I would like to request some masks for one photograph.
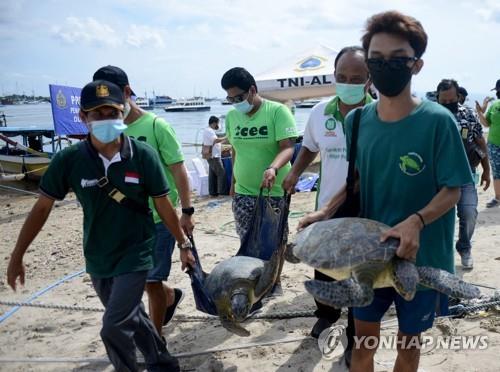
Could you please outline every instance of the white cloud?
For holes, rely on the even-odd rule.
[[[121,45],[122,41],[117,32],[109,25],[99,21],[91,16],[83,19],[75,17],[67,17],[62,26],[53,26],[52,31],[53,36],[67,44],[90,44],[100,46],[115,47]]]
[[[156,30],[148,26],[141,26],[132,24],[129,31],[127,32],[126,43],[130,45],[138,48],[151,46],[155,48],[165,48],[165,43],[162,34],[161,30]]]

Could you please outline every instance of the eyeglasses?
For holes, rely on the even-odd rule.
[[[231,103],[239,103],[243,101],[246,94],[248,94],[249,91],[248,90],[242,93],[232,97],[228,96],[226,98],[227,101]]]
[[[387,60],[381,57],[379,58],[368,58],[366,61],[368,68],[374,70],[378,71],[382,70],[385,65],[389,66],[392,69],[396,70],[400,70],[407,66],[408,62],[415,62],[419,59],[416,57],[393,57]]]

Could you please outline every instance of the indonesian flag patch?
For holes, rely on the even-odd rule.
[[[140,175],[138,173],[129,171],[126,171],[125,174],[125,180],[124,178],[125,183],[128,183],[139,184]]]

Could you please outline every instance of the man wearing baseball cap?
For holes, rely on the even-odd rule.
[[[71,188],[82,206],[84,215],[83,248],[87,272],[91,278],[94,288],[105,308],[102,327],[100,334],[111,362],[117,371],[138,371],[136,360],[136,345],[144,355],[148,371],[179,371],[178,360],[171,356],[144,310],[141,300],[148,271],[153,265],[152,251],[155,239],[154,225],[148,205],[148,197],[152,197],[162,219],[178,241],[182,266],[194,263],[189,241],[184,234],[174,209],[167,198],[168,188],[163,169],[156,153],[149,146],[121,134],[126,127],[123,123],[124,98],[120,87],[103,79],[88,84],[82,89],[80,117],[89,129],[89,135],[86,140],[62,150],[55,155],[40,183],[40,195],[23,225],[9,263],[7,274],[8,284],[16,291],[17,278],[24,286],[25,271],[23,257],[30,244],[41,230],[49,215],[55,200],[63,200]]]
[[[189,183],[188,176],[180,143],[172,126],[162,118],[139,108],[131,97],[135,95],[130,86],[127,74],[119,67],[109,65],[100,68],[93,74],[93,80],[102,79],[110,81],[118,85],[123,93],[125,101],[124,118],[126,128],[124,133],[129,136],[148,143],[158,154],[164,170],[170,190],[169,198],[173,206],[177,207],[180,198],[182,208],[180,222],[184,231],[188,236],[192,235],[194,224],[193,216],[194,210],[191,204]],[[153,217],[156,227],[156,244],[154,249],[155,267],[148,273],[146,287],[149,300],[149,313],[152,321],[161,335],[162,329],[173,317],[178,305],[182,301],[184,294],[180,288],[172,288],[165,283],[169,277],[173,252],[175,247],[175,240],[171,232],[165,227],[153,203],[151,199],[149,205],[153,212]]]
[[[494,181],[493,183],[495,195],[486,205],[487,208],[491,208],[500,206],[500,79],[498,79],[492,91],[496,91],[497,101],[492,97],[485,98],[482,107],[476,100],[476,110],[481,122],[484,126],[489,128],[488,139],[488,148],[490,163],[492,170]],[[490,105],[488,109],[486,109],[490,101],[494,101]]]

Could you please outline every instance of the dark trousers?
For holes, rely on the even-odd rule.
[[[315,312],[316,317],[326,319],[333,323],[337,322],[341,315],[341,309],[334,308],[321,303],[315,300],[317,308]],[[348,340],[347,349],[351,349],[354,345],[354,334],[355,336],[354,320],[352,308],[348,308],[348,322],[346,330],[346,335]],[[315,270],[314,273],[314,278],[318,280],[325,281],[334,281],[336,280],[320,272]]]
[[[226,190],[227,186],[225,170],[222,163],[221,158],[212,158],[207,160],[209,165],[209,194],[212,196],[223,195],[227,194]]]
[[[102,328],[100,334],[109,358],[117,372],[132,372],[139,371],[136,360],[136,345],[144,356],[148,371],[179,371],[178,361],[168,353],[165,345],[145,311],[141,301],[146,281],[147,271],[141,271],[116,276],[109,278],[97,278],[91,277],[94,288],[105,308],[102,323]]]

